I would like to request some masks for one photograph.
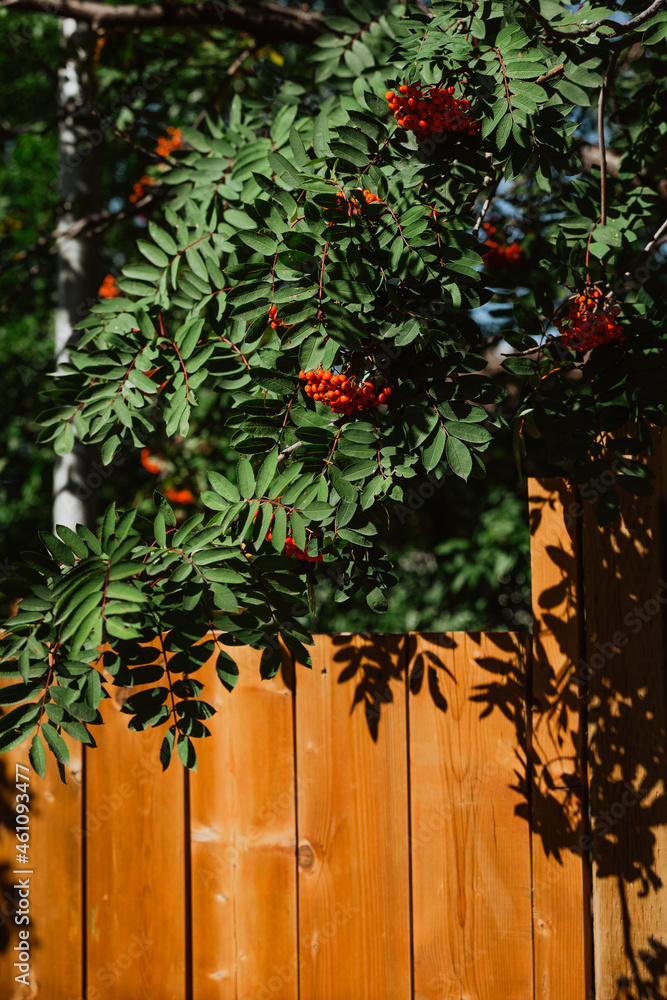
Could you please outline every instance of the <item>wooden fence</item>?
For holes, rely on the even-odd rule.
[[[555,481],[530,483],[535,633],[318,636],[311,671],[287,661],[276,679],[260,683],[255,652],[243,653],[240,683],[230,696],[206,665],[206,697],[217,706],[212,738],[200,744],[198,771],[188,775],[174,763],[163,776],[157,757],[162,733],[131,734],[119,709],[127,690],[112,689],[94,752],[73,748],[73,777],[64,788],[53,769],[32,782],[30,988],[18,984],[11,888],[17,881],[12,806],[15,763],[27,760],[25,746],[6,757],[0,854],[4,899],[0,977],[2,997],[59,1000],[422,1000],[659,1000],[667,997],[667,830],[664,639],[664,482],[653,499],[626,501],[622,525],[602,531],[595,526],[594,509]],[[587,494],[605,489],[605,478]]]

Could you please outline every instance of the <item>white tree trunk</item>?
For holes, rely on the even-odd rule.
[[[96,238],[83,236],[67,237],[64,233],[72,224],[99,207],[98,191],[100,186],[99,155],[89,136],[94,135],[90,115],[86,110],[87,100],[86,87],[90,85],[87,64],[93,50],[95,34],[86,26],[68,17],[61,22],[61,40],[63,59],[59,73],[58,101],[59,121],[59,182],[62,213],[57,230],[64,234],[57,239],[58,261],[58,301],[55,320],[55,351],[56,371],[67,360],[69,347],[76,339],[74,328],[86,315],[97,297],[97,265]],[[91,525],[94,518],[93,494],[87,482],[90,477],[89,449],[76,438],[74,449],[66,456],[56,456],[53,489],[53,522],[74,528],[78,523]]]

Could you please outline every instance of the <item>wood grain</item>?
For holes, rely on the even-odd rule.
[[[241,676],[232,694],[222,687],[211,660],[200,673],[206,687],[202,696],[217,708],[217,714],[209,723],[213,736],[200,744],[198,769],[190,781],[192,892],[193,1000],[256,1000],[296,1000],[298,989],[296,898],[296,815],[292,699],[289,668],[270,681],[260,680],[258,652],[249,649],[233,650]]]
[[[88,954],[87,961],[88,1000],[182,1000],[186,994],[186,881],[184,789],[185,772],[176,758],[164,774],[158,757],[165,727],[138,733],[127,731],[129,716],[120,712],[122,701],[133,690],[108,686],[112,697],[101,705],[105,725],[95,728],[98,750],[86,750],[86,873]]]
[[[372,636],[317,636],[312,670],[297,665],[296,690],[299,864],[298,872],[299,916],[300,996],[309,1000],[409,1000],[411,994],[410,969],[409,854],[407,744],[403,638]]]
[[[409,702],[415,1000],[533,1000],[533,986],[530,839],[525,788],[517,777],[525,768],[525,637],[503,634],[476,636],[453,634],[411,636],[411,693]]]
[[[583,600],[580,567],[581,506],[576,495],[560,480],[528,480],[533,608],[532,706],[530,743],[532,772],[531,805],[535,979],[535,996],[547,1000],[569,1000],[573,997],[588,997],[591,986],[587,800],[584,748],[585,734],[585,689],[579,684],[581,607]]]
[[[79,1000],[83,991],[83,946],[81,830],[82,786],[81,745],[67,737],[71,767],[67,773],[67,785],[61,782],[55,759],[48,752],[46,777],[42,780],[30,769],[30,848],[28,865],[16,864],[16,837],[12,811],[16,803],[15,764],[27,765],[31,738],[2,757],[2,823],[0,827],[0,854],[3,922],[0,928],[0,981],[3,985],[2,996],[9,1000],[37,996],[50,999],[57,997]],[[12,964],[17,961],[18,928],[14,921],[14,904],[5,896],[19,880],[29,878],[30,924],[19,925],[30,932],[30,987],[14,981],[21,971]],[[19,869],[24,869],[23,874],[12,874]]]
[[[589,692],[589,757],[591,764],[590,794],[593,823],[593,903],[596,1000],[667,996],[667,737],[664,628],[667,597],[664,520],[667,495],[665,460],[665,434],[660,442],[656,435],[657,457],[652,463],[657,475],[657,492],[651,497],[633,498],[621,489],[622,519],[605,528],[597,527],[594,503],[587,504],[584,516],[584,564],[586,579],[586,655]],[[587,485],[594,497],[605,491],[614,475],[610,469],[607,480]]]

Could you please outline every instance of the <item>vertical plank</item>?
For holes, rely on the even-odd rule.
[[[517,775],[525,766],[525,668],[527,644],[524,637],[501,633],[476,637],[459,634],[411,636],[409,717],[414,941],[414,998],[422,1000],[533,1000],[530,840],[525,790],[517,786]]]
[[[581,506],[576,495],[560,480],[529,480],[529,500],[533,610],[532,704],[530,752],[532,772],[531,810],[535,971],[535,996],[544,1000],[562,1000],[589,996],[591,971],[586,773],[584,761],[585,717],[585,691],[579,682],[581,618],[583,611],[580,577]]]
[[[213,736],[200,744],[197,773],[190,775],[192,895],[193,1000],[269,1000],[294,1000],[298,997],[295,782],[292,703],[290,665],[272,680],[261,681],[259,671],[260,654],[251,649],[231,650],[239,667],[240,678],[232,694],[225,690],[216,675],[213,659],[199,672],[205,685],[203,697],[217,708],[217,715],[208,722]]]
[[[15,764],[28,765],[28,741],[2,757],[2,821],[0,825],[0,854],[3,920],[0,929],[0,980],[3,996],[10,1000],[23,1000],[27,997],[62,998],[66,1000],[81,1000],[83,989],[82,880],[81,824],[82,802],[81,767],[81,745],[67,737],[71,766],[67,773],[67,785],[61,782],[55,760],[48,754],[46,775],[44,781],[30,771],[30,816],[29,865],[16,864],[16,840],[13,812],[16,804]],[[29,930],[30,958],[29,988],[15,981],[21,971],[13,965],[19,960],[15,947],[18,943],[18,929],[14,920],[16,905],[11,897],[18,880],[29,880],[30,924],[21,924],[20,928]],[[24,869],[23,874],[13,874],[18,869]]]
[[[663,433],[653,465],[658,480],[654,496],[635,498],[621,491],[621,519],[604,529],[596,525],[594,504],[588,504],[584,517],[584,564],[587,625],[585,669],[589,687],[590,794],[593,832],[593,908],[596,1000],[667,996],[667,797],[667,707],[665,683],[665,606],[667,599],[665,564],[666,437]],[[594,484],[587,484],[597,496],[615,480],[612,468]]]
[[[186,902],[184,770],[176,759],[163,775],[158,753],[164,734],[164,726],[141,733],[127,731],[129,716],[120,713],[122,702],[132,689],[108,687],[112,697],[101,706],[105,724],[94,731],[99,748],[86,751],[86,801],[85,824],[88,958],[87,963],[88,1000],[182,1000],[186,995]]]
[[[358,636],[318,636],[313,652],[313,670],[297,666],[296,683],[299,866],[298,871],[299,910],[300,997],[310,1000],[409,1000],[411,994],[410,971],[409,848],[404,642],[402,637]]]

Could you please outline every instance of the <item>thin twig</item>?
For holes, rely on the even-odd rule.
[[[482,206],[472,230],[473,234],[477,234],[481,226],[495,196],[501,180],[504,174],[504,167],[501,171],[496,170],[495,176],[490,190]]]
[[[286,448],[278,454],[277,464],[279,465],[291,454],[300,447],[302,446],[303,442],[299,441]]]
[[[246,48],[232,63],[225,72],[225,76],[214,100],[210,103],[217,106],[217,102],[224,92],[225,88],[229,85],[229,81],[242,65],[255,48],[251,45]],[[203,108],[193,124],[193,128],[198,129],[205,119],[206,113],[206,108]]]
[[[600,90],[598,104],[598,138],[600,157],[600,168],[601,170],[600,179],[601,225],[606,226],[606,144],[604,130],[604,101],[607,78],[605,73]]]
[[[606,144],[604,130],[604,103],[607,90],[611,82],[621,50],[617,49],[613,54],[603,78],[598,99],[598,135],[600,158],[601,178],[600,182],[601,216],[600,221],[602,226],[606,225],[607,214],[606,185],[607,168],[606,159]]]
[[[543,83],[559,75],[564,71],[565,65],[566,64],[562,63],[552,68],[546,73],[537,78],[536,83],[539,84]]]
[[[667,220],[665,220],[642,251],[643,256],[651,253],[661,240],[662,235],[667,231]]]

